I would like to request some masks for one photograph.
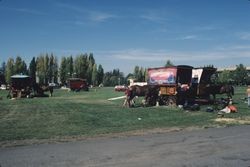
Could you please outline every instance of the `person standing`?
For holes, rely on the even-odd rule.
[[[250,107],[250,85],[249,85],[246,92],[247,93],[248,101],[248,107]]]

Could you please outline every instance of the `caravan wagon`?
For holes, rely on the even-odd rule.
[[[192,75],[192,71],[193,67],[192,66],[184,65],[181,65],[177,66],[166,67],[154,68],[149,68],[148,71],[148,85],[158,85],[160,88],[159,96],[160,100],[159,100],[161,104],[166,105],[175,105],[179,103],[180,103],[182,97],[180,95],[182,92],[185,93],[191,83]]]

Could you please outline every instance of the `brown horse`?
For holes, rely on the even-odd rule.
[[[210,95],[212,95],[214,100],[216,99],[216,94],[225,94],[229,97],[227,98],[232,98],[232,97],[234,94],[234,87],[231,85],[227,85],[220,84],[216,85],[208,85],[206,89],[207,93]]]
[[[157,100],[158,100],[159,87],[158,86],[148,85],[141,86],[137,85],[133,85],[128,88],[125,93],[127,97],[126,97],[124,105],[125,104],[127,103],[129,107],[131,107],[133,99],[137,96],[140,97],[144,96],[145,103],[148,105],[155,105]]]

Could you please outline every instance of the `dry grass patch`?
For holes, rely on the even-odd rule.
[[[240,124],[242,125],[246,124],[250,124],[250,117],[246,117],[242,119],[238,118],[216,118],[215,121],[217,123],[232,124]]]

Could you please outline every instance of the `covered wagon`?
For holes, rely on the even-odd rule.
[[[192,71],[193,67],[191,66],[184,65],[181,65],[177,66],[166,67],[154,68],[149,68],[148,71],[148,81],[147,81],[149,85],[158,85],[160,88],[159,96],[160,102],[164,105],[175,105],[181,101],[183,101],[179,98],[183,97],[184,94],[189,86],[191,82],[192,75]],[[179,95],[182,94],[182,96]]]
[[[13,75],[12,77],[11,75],[11,80],[10,93],[9,95],[14,98],[28,97],[31,93],[32,89],[32,85],[31,78],[29,76],[25,75]]]

